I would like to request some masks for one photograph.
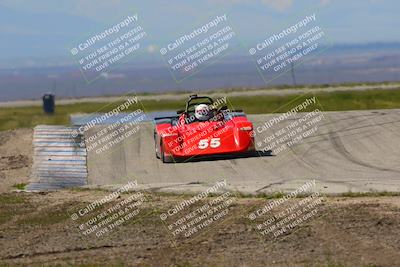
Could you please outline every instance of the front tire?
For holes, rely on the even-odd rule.
[[[157,141],[156,134],[154,131],[154,137],[155,151],[155,155],[157,159],[160,159],[159,150],[157,145]]]
[[[161,138],[160,145],[160,149],[161,159],[163,163],[171,163],[175,162],[174,159],[175,158],[171,155],[169,156],[165,155],[164,148],[163,140]]]

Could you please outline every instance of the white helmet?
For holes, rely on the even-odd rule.
[[[208,105],[204,104],[200,104],[195,107],[195,116],[198,120],[203,121],[205,121],[209,119],[209,115],[210,111]]]

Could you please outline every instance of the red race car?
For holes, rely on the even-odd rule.
[[[225,104],[218,107],[224,101],[218,101],[214,102],[210,97],[203,96],[191,95],[186,104],[185,110],[178,111],[176,116],[155,118],[155,125],[154,136],[156,157],[161,159],[163,163],[170,162],[175,162],[182,159],[189,159],[193,157],[200,156],[243,154],[252,153],[255,151],[253,132],[253,125],[247,118],[243,111],[237,110],[229,110]]]

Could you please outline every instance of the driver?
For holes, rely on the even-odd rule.
[[[200,104],[195,107],[195,116],[197,120],[202,121],[206,121],[210,119],[211,119],[211,112],[209,106],[205,104]]]

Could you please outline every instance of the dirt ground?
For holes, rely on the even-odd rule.
[[[18,130],[0,131],[0,193],[7,192],[13,189],[14,184],[27,183],[30,172],[30,168],[32,164],[32,155],[33,151],[32,144],[33,129],[16,129]]]
[[[1,202],[0,219],[0,263],[6,265],[86,265],[173,266],[397,266],[400,262],[400,233],[398,227],[400,223],[400,197],[391,197],[325,198],[319,209],[319,215],[297,226],[295,230],[278,238],[274,238],[261,236],[252,223],[243,215],[256,207],[261,207],[269,200],[252,198],[239,198],[231,208],[226,220],[210,225],[207,230],[193,237],[187,238],[173,238],[161,220],[159,214],[186,198],[177,196],[159,195],[149,194],[137,218],[118,226],[114,231],[103,236],[85,236],[79,230],[78,224],[70,218],[70,214],[87,204],[110,193],[95,190],[85,191],[70,190],[43,194],[23,193],[4,193],[0,195]],[[126,199],[134,193],[123,194],[118,201]],[[300,201],[296,199],[292,203]]]

